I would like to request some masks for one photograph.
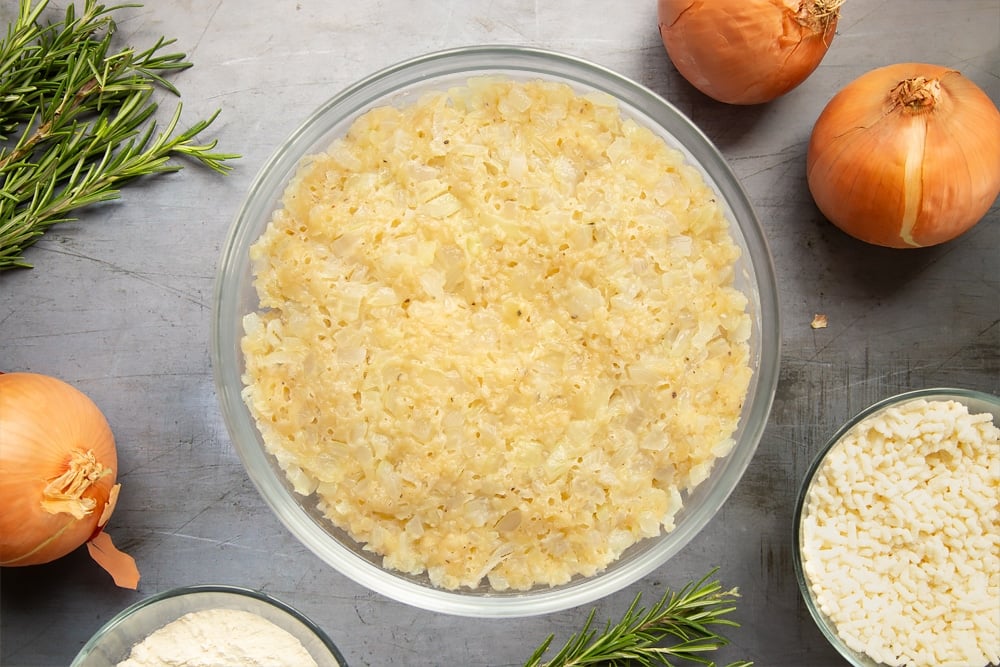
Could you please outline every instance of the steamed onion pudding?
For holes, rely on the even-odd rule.
[[[557,584],[599,572],[637,541],[671,530],[684,495],[708,477],[714,461],[728,453],[750,380],[747,299],[732,283],[738,250],[714,194],[696,169],[652,131],[623,116],[613,98],[602,94],[580,94],[564,83],[482,77],[450,90],[429,93],[407,106],[373,108],[324,152],[305,157],[267,228],[250,250],[260,310],[244,317],[245,397],[266,445],[298,493],[314,496],[328,519],[400,572],[427,575],[435,586],[450,589],[488,584],[494,591]]]

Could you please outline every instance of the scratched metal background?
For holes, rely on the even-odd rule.
[[[843,665],[811,623],[799,598],[791,563],[791,514],[796,489],[813,454],[839,424],[873,401],[903,390],[948,384],[1000,394],[1000,211],[995,203],[983,222],[952,244],[920,251],[888,251],[856,243],[825,222],[810,200],[804,176],[804,155],[812,123],[833,92],[872,67],[903,61],[927,61],[959,69],[1000,100],[1000,3],[996,0],[847,0],[838,36],[822,65],[805,84],[773,103],[748,109],[717,104],[696,92],[673,69],[658,39],[655,1],[424,0],[323,1],[319,0],[150,0],[147,7],[120,10],[120,38],[138,46],[171,35],[196,66],[174,78],[184,95],[184,118],[192,120],[223,109],[210,134],[244,157],[226,179],[192,168],[127,189],[123,201],[93,209],[78,222],[52,231],[27,254],[36,269],[0,274],[0,370],[27,370],[58,375],[88,392],[106,412],[118,437],[123,493],[109,530],[119,546],[135,555],[143,575],[138,592],[117,589],[81,550],[52,565],[0,571],[0,664],[10,667],[66,665],[95,630],[123,607],[168,587],[198,583],[228,583],[263,589],[309,613],[339,644],[351,665],[519,665],[550,631],[566,637],[587,617],[584,608],[532,619],[495,621],[459,619],[413,609],[372,594],[331,570],[295,541],[270,513],[246,477],[226,433],[214,395],[208,348],[214,270],[226,229],[258,166],[307,113],[347,84],[404,58],[443,48],[480,43],[513,43],[556,49],[595,61],[649,86],[675,103],[716,143],[742,180],[763,222],[775,261],[780,289],[783,353],[781,379],[768,429],[744,480],[716,518],[679,556],[648,578],[598,603],[598,619],[616,617],[639,590],[652,597],[719,566],[722,580],[743,592],[732,645],[717,656],[721,662],[743,658],[771,667]],[[4,25],[15,15],[17,2],[4,0],[0,13]],[[828,315],[828,329],[810,328],[815,312]],[[164,113],[176,102],[163,96]],[[52,18],[65,2],[52,2]]]

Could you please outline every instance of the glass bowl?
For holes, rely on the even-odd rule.
[[[290,633],[305,647],[319,667],[346,667],[346,663],[337,648],[326,634],[304,615],[286,604],[262,592],[239,587],[222,585],[197,585],[171,589],[154,595],[129,606],[100,628],[84,646],[73,661],[70,667],[112,667],[127,658],[133,646],[142,641],[152,633],[188,613],[211,609],[230,609],[254,613]]]
[[[648,89],[597,65],[559,53],[519,47],[487,46],[450,50],[419,57],[385,69],[351,86],[330,99],[304,121],[264,164],[233,222],[221,258],[216,283],[212,338],[212,354],[216,387],[229,433],[250,477],[270,507],[297,538],[323,560],[358,583],[395,600],[429,610],[467,616],[506,617],[547,613],[590,602],[629,585],[664,563],[689,542],[717,512],[740,479],[756,450],[771,408],[779,367],[779,325],[775,276],[765,236],[747,196],[726,161],[701,131],[672,105]],[[742,255],[736,266],[735,284],[746,296],[753,329],[749,343],[752,376],[730,454],[716,461],[709,477],[687,497],[672,532],[634,544],[619,560],[592,577],[579,577],[563,585],[538,587],[527,591],[447,590],[434,587],[427,576],[410,576],[382,568],[381,559],[328,523],[308,498],[298,497],[265,447],[241,394],[244,363],[240,345],[243,315],[258,309],[247,250],[265,228],[302,156],[326,147],[362,113],[375,106],[407,104],[425,92],[466,84],[468,78],[487,75],[516,80],[547,80],[569,84],[577,93],[600,92],[616,98],[624,115],[649,128],[684,155],[716,193]]]
[[[801,595],[811,616],[826,639],[854,667],[885,667],[871,657],[848,646],[838,633],[835,624],[821,609],[815,598],[803,561],[803,523],[806,517],[807,507],[806,503],[818,471],[822,468],[827,456],[855,426],[896,406],[918,399],[930,401],[955,401],[965,405],[971,414],[992,414],[994,424],[1000,424],[1000,397],[972,390],[949,388],[930,388],[906,392],[885,399],[866,408],[842,426],[828,441],[813,460],[800,488],[795,509],[793,522],[793,564]]]

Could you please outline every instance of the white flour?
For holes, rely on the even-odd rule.
[[[238,610],[218,608],[189,613],[155,631],[133,648],[127,660],[118,663],[118,667],[317,667],[317,663],[298,640],[288,632],[256,614]]]

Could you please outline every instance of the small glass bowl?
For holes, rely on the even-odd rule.
[[[239,587],[220,585],[197,585],[171,589],[142,600],[123,610],[98,630],[84,646],[73,661],[70,667],[112,667],[128,657],[132,647],[160,628],[191,612],[221,608],[251,612],[275,624],[297,638],[320,667],[346,667],[347,663],[329,637],[309,619],[288,605],[262,592]]]
[[[1000,424],[1000,397],[972,390],[949,388],[930,388],[898,394],[875,403],[859,413],[842,426],[823,447],[812,462],[799,491],[793,519],[793,564],[801,595],[813,619],[822,633],[833,647],[854,667],[886,667],[881,663],[876,661],[866,654],[857,651],[846,645],[837,632],[835,625],[821,610],[815,600],[807,577],[804,570],[802,554],[802,528],[805,517],[805,505],[817,472],[822,466],[828,453],[859,423],[893,407],[917,399],[932,401],[954,401],[964,404],[971,414],[991,413],[995,424]]]
[[[401,602],[429,610],[474,617],[514,617],[548,613],[588,603],[627,586],[662,565],[688,543],[719,510],[740,479],[756,450],[767,421],[778,377],[780,328],[775,275],[765,236],[744,190],[721,154],[691,121],[657,94],[613,72],[583,60],[549,51],[509,46],[481,46],[437,52],[387,68],[345,89],[316,110],[277,150],[259,172],[225,242],[216,281],[212,339],[212,354],[216,388],[231,439],[250,477],[276,515],[301,542],[338,571],[370,589]],[[558,586],[540,586],[527,591],[495,591],[484,585],[477,589],[445,590],[433,586],[426,575],[412,576],[382,568],[381,559],[328,522],[311,499],[297,496],[267,449],[241,396],[244,359],[240,348],[243,316],[258,309],[248,251],[267,225],[302,157],[327,147],[335,137],[342,136],[357,117],[375,106],[412,104],[423,93],[463,85],[476,76],[497,76],[515,80],[545,80],[568,84],[580,95],[598,91],[616,98],[623,114],[652,130],[680,152],[716,192],[742,254],[735,271],[735,286],[746,295],[752,324],[750,363],[753,374],[730,454],[714,464],[711,475],[686,498],[673,531],[635,544],[602,572]]]

